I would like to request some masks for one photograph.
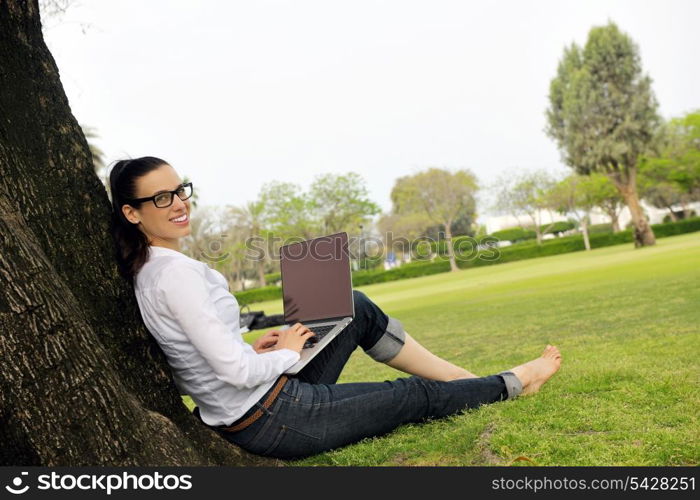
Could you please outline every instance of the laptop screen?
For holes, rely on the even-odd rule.
[[[285,323],[305,322],[353,316],[353,306],[352,287],[348,249],[348,234],[344,232],[284,246],[281,249],[280,259],[283,291]]]

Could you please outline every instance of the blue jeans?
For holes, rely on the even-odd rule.
[[[401,349],[405,335],[399,323],[386,315],[362,293],[354,291],[355,317],[352,323],[301,371],[289,379],[269,409],[263,409],[263,416],[243,430],[232,433],[214,428],[226,439],[252,453],[280,458],[298,458],[319,453],[370,437],[385,434],[403,424],[456,414],[466,409],[515,397],[523,390],[519,380],[510,372],[479,378],[454,380],[447,382],[435,381],[416,376],[381,382],[335,384],[351,353],[359,346],[375,359],[381,361],[390,359]],[[260,408],[267,394],[238,421],[243,420]]]

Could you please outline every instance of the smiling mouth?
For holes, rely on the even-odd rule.
[[[188,216],[186,213],[176,218],[170,219],[171,222],[178,223],[183,223],[188,221]]]

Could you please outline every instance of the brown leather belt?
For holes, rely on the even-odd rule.
[[[228,427],[218,427],[218,429],[227,432],[236,432],[244,429],[253,423],[263,415],[263,411],[259,408],[257,411],[241,422]],[[272,391],[261,405],[266,409],[270,407],[277,397],[288,379],[287,375],[282,375],[278,380]]]

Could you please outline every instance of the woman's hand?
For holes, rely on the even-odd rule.
[[[280,331],[274,331],[277,335],[277,340],[274,349],[282,349],[286,348],[294,351],[300,353],[304,344],[307,340],[315,335],[315,334],[306,327],[300,323],[297,323],[288,329]]]
[[[268,332],[267,332],[255,341],[252,346],[253,348],[258,354],[271,351],[275,349],[275,345],[277,344],[280,331],[273,330]]]

